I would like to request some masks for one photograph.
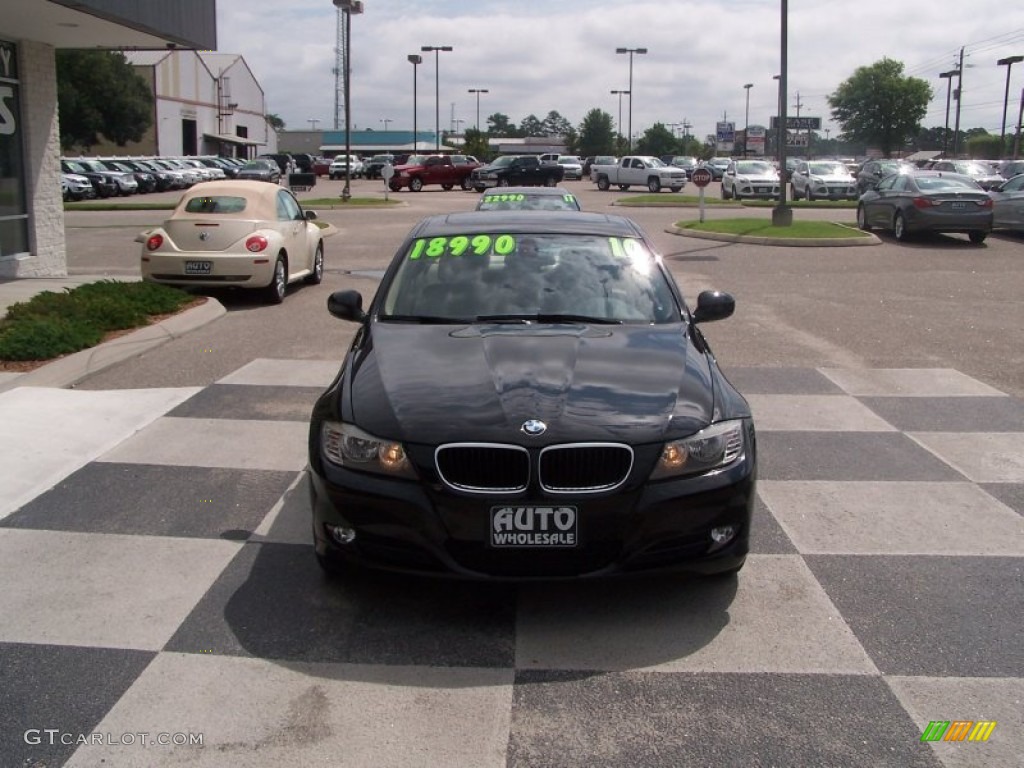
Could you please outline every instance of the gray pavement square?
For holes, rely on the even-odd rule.
[[[237,384],[212,384],[166,414],[173,417],[268,420],[275,421],[301,421],[309,418],[315,400],[322,392],[324,388],[308,387]]]

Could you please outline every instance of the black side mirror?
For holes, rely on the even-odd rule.
[[[698,323],[710,322],[727,318],[733,314],[735,309],[735,301],[733,295],[723,292],[707,290],[700,293],[698,297],[696,309],[693,313],[693,322]]]
[[[352,290],[333,292],[329,297],[327,304],[329,313],[340,319],[356,322],[364,322],[367,316],[362,309],[362,296],[358,291]]]

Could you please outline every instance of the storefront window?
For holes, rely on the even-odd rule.
[[[22,129],[16,45],[0,39],[0,260],[28,253],[28,214],[25,191],[24,157],[22,143]]]

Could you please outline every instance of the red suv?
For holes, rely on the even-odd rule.
[[[458,186],[465,190],[473,189],[470,177],[472,170],[480,165],[478,162],[465,161],[464,156],[426,155],[411,155],[405,163],[394,166],[394,174],[389,182],[389,188],[395,192],[407,186],[413,192],[419,192],[425,185],[434,184],[440,185],[446,191]]]

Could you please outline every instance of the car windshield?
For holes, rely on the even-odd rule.
[[[972,176],[989,176],[993,175],[992,171],[987,167],[979,163],[958,163],[955,165],[957,172]]]
[[[972,190],[981,190],[981,187],[969,179],[953,177],[954,176],[922,176],[916,178],[916,184],[920,190],[929,192],[938,191],[967,189]]]
[[[413,322],[570,323],[678,323],[680,316],[672,291],[655,257],[640,239],[581,235],[478,233],[414,239],[409,245],[383,297],[381,320]]]
[[[558,161],[559,164],[568,165],[579,165],[580,163],[578,159],[570,157],[566,157],[564,158],[559,158]]]
[[[403,164],[410,165],[422,165],[426,163],[429,156],[425,155],[410,155],[404,162]]]
[[[580,210],[579,203],[572,193],[558,194],[504,193],[496,192],[485,194],[481,199],[477,207],[478,210]]]
[[[848,175],[848,170],[844,164],[837,162],[817,162],[809,164],[809,169],[812,174],[819,175]]]
[[[270,163],[266,161],[255,160],[247,163],[243,166],[242,170],[267,170],[272,167]]]
[[[768,162],[750,161],[741,161],[736,164],[737,173],[751,175],[770,175],[774,173],[773,167]]]
[[[491,164],[492,166],[499,167],[504,167],[509,165],[513,162],[514,158],[513,156],[502,156],[495,159]]]

